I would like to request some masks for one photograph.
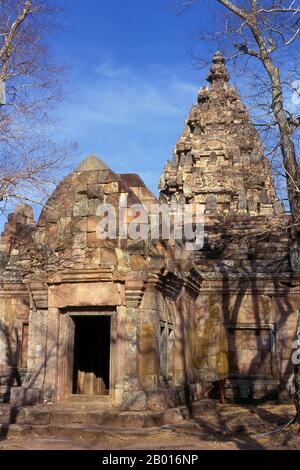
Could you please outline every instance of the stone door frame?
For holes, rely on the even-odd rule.
[[[72,317],[99,316],[110,316],[110,332],[109,383],[109,395],[110,401],[113,401],[115,388],[115,361],[117,308],[107,309],[87,307],[79,309],[69,308],[60,309],[59,335],[58,348],[58,366],[57,389],[57,401],[65,401],[74,396],[73,391],[73,370],[75,330],[75,325]]]

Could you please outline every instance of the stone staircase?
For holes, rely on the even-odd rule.
[[[101,397],[96,399],[92,397],[72,396],[67,401],[54,404],[48,404],[14,409],[7,405],[0,405],[0,434],[3,438],[33,435],[41,437],[58,438],[89,439],[108,438],[118,435],[131,435],[136,432],[148,434],[163,426],[179,424],[190,418],[190,410],[184,406],[169,409],[165,411],[149,411],[139,412],[119,411],[110,407],[108,397]]]
[[[106,405],[104,406],[109,406],[110,398],[109,399],[109,394],[95,395],[93,395],[73,394],[66,397],[65,402],[60,402],[69,404],[74,403],[81,403],[85,404],[92,403],[97,404],[97,406]]]

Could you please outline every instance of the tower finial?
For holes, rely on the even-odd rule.
[[[207,78],[207,81],[213,84],[217,82],[221,83],[225,83],[229,81],[230,80],[230,76],[225,64],[225,59],[222,53],[218,51],[219,52],[216,52],[212,60],[213,62],[210,72]]]

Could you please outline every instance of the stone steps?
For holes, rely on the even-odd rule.
[[[123,433],[146,430],[174,424],[182,423],[190,417],[190,412],[186,406],[169,409],[165,411],[125,412],[120,412],[116,410],[110,409],[102,404],[101,409],[93,403],[82,405],[68,402],[55,405],[45,405],[34,407],[26,407],[16,410],[14,414],[9,413],[9,407],[7,407],[7,412],[3,414],[0,426],[1,434],[7,436],[20,436],[33,434],[59,437],[63,436],[76,438],[80,437],[80,433],[84,432],[84,436],[88,438],[119,432]]]
[[[95,425],[108,425],[116,427],[135,428],[140,428],[158,425],[162,425],[163,421],[164,413],[143,413],[127,412],[120,413],[109,411],[77,411],[79,412],[61,411],[50,412],[32,411],[27,409],[20,411],[15,420],[15,424],[36,426],[41,425],[63,425],[72,424]]]
[[[75,395],[69,395],[65,400],[65,401],[61,403],[86,403],[84,404],[91,403],[101,403],[105,404],[109,403],[110,399],[109,394],[97,395],[85,395],[77,394]]]
[[[80,440],[84,441],[91,440],[111,440],[118,437],[124,439],[137,435],[142,436],[147,436],[156,435],[158,431],[161,433],[169,433],[177,428],[173,425],[165,425],[158,427],[131,429],[97,425],[76,424],[62,425],[34,425],[36,426],[14,424],[7,427],[3,427],[1,434],[8,438],[33,436],[42,439],[61,439]],[[186,429],[190,436],[194,431],[198,438],[199,435],[199,429],[195,425]]]
[[[33,436],[41,438],[69,438],[77,440],[82,439],[100,439],[112,437],[118,435],[118,429],[95,424],[96,425],[86,424],[73,424],[57,425],[53,424],[45,425],[14,424],[7,427],[2,424],[2,433],[7,437],[23,437],[32,435]],[[126,430],[122,429],[120,433],[131,435],[134,431]]]

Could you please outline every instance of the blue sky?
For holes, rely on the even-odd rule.
[[[206,13],[199,7],[179,16],[167,7],[170,0],[77,0],[64,0],[65,14],[63,24],[64,31],[55,35],[52,41],[53,53],[69,66],[70,73],[64,101],[55,112],[58,122],[58,136],[79,142],[79,153],[71,163],[72,170],[86,154],[93,153],[99,156],[116,172],[138,172],[152,191],[157,192],[158,181],[166,160],[172,158],[173,147],[183,127],[185,118],[196,97],[197,91],[204,82],[206,71],[196,69],[190,54],[194,44],[193,35],[205,26],[213,27],[215,20],[209,5],[206,1]],[[210,58],[217,46],[206,44],[197,48],[201,57]]]

